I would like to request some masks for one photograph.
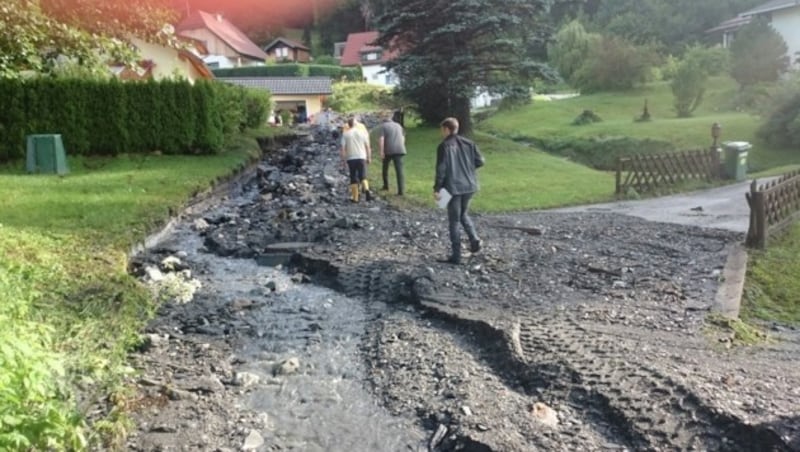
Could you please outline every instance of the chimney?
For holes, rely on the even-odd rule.
[[[222,22],[223,21],[223,17],[222,13],[217,12],[216,15],[215,15],[218,22]]]

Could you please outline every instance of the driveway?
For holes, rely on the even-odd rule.
[[[641,200],[623,201],[555,209],[556,212],[593,212],[616,213],[637,217],[651,221],[722,229],[737,232],[746,233],[749,225],[749,209],[744,195],[749,191],[751,180],[747,181],[712,189]]]

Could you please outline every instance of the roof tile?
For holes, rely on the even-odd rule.
[[[245,87],[266,89],[277,95],[284,94],[322,94],[326,95],[332,93],[331,78],[327,77],[254,77],[250,78],[240,77],[234,77],[226,78],[218,77],[217,80]]]

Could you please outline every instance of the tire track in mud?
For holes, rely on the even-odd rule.
[[[332,263],[324,259],[296,255],[293,264],[314,275],[323,283],[352,297],[389,303],[406,303],[424,307],[427,317],[442,321],[440,328],[446,334],[477,338],[475,345],[494,372],[514,392],[515,382],[521,383],[525,396],[555,401],[582,421],[578,426],[565,425],[559,428],[559,440],[555,442],[551,433],[527,431],[528,440],[545,448],[558,446],[580,447],[580,438],[592,438],[592,443],[605,442],[611,447],[639,450],[672,450],[789,451],[793,449],[769,428],[750,425],[733,416],[718,411],[702,402],[691,390],[666,373],[647,363],[648,355],[639,350],[635,339],[622,339],[631,333],[621,327],[608,334],[585,326],[564,312],[529,318],[494,316],[464,310],[465,306],[480,305],[479,300],[469,300],[436,287],[435,278],[430,269],[402,265],[389,261],[370,262],[359,265]],[[463,441],[474,442],[465,431],[461,431]]]
[[[557,380],[571,382],[564,389],[573,395],[567,395],[574,400],[576,394],[591,406],[601,409],[607,417],[614,419],[628,444],[637,450],[702,450],[781,451],[790,449],[777,434],[767,429],[749,425],[731,416],[718,412],[705,404],[689,389],[665,373],[645,363],[647,356],[638,355],[634,343],[626,343],[618,337],[598,335],[573,320],[542,319],[522,320],[515,329],[514,339],[526,362],[530,364],[537,378],[545,383]],[[558,373],[553,372],[554,363]]]

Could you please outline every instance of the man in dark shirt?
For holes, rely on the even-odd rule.
[[[380,153],[382,160],[382,173],[383,185],[381,190],[389,190],[389,184],[388,175],[390,162],[393,161],[397,180],[397,194],[401,196],[404,194],[404,181],[403,158],[406,153],[405,140],[405,134],[402,126],[392,120],[387,116],[379,127],[380,136],[379,137]]]
[[[436,176],[433,190],[434,198],[438,201],[440,197],[440,191],[443,187],[453,196],[447,205],[449,228],[449,233],[451,244],[451,254],[444,262],[455,264],[459,264],[461,259],[461,237],[459,225],[463,227],[468,236],[470,244],[470,251],[474,253],[481,249],[481,241],[476,232],[474,224],[468,214],[469,204],[474,194],[479,188],[476,169],[484,165],[484,159],[474,142],[457,134],[459,126],[457,119],[451,117],[444,119],[440,125],[443,140],[437,150]]]

